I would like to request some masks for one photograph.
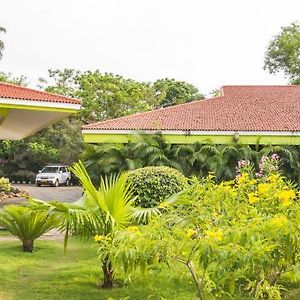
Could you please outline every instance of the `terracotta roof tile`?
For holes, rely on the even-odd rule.
[[[224,86],[222,89],[222,96],[204,100],[200,100],[175,106],[132,115],[116,119],[109,120],[84,126],[83,129],[116,130],[171,130],[194,131],[300,131],[300,85],[298,86]]]
[[[25,100],[39,101],[48,102],[69,103],[70,104],[80,104],[81,102],[80,100],[51,93],[32,89],[11,84],[7,83],[0,82],[0,98],[16,99]]]

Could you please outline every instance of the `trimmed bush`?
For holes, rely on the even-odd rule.
[[[164,166],[160,167],[155,166],[151,167],[147,167],[141,168],[128,172],[129,176],[129,180],[132,182],[134,193],[138,197],[134,203],[138,206],[144,207],[146,208],[155,206],[162,202],[174,194],[181,191],[188,186],[187,178],[181,173],[177,170],[169,167]]]

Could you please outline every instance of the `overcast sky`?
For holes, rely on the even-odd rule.
[[[282,74],[274,76],[263,70],[264,53],[271,38],[280,32],[280,27],[300,19],[300,0],[144,0],[6,0],[1,2],[0,26],[7,28],[6,35],[0,34],[6,45],[3,58],[0,62],[0,71],[10,72],[16,75],[26,75],[33,88],[37,83],[37,79],[47,74],[49,68],[75,68],[83,71],[98,69],[103,72],[110,72],[141,81],[151,81],[167,77],[189,82],[198,87],[201,92],[208,94],[214,89],[223,85],[246,84],[285,84],[287,81]]]

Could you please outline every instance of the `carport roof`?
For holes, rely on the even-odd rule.
[[[12,84],[0,82],[0,98],[16,99],[25,100],[37,101],[48,102],[66,103],[75,104],[80,104],[80,100],[51,93],[32,89]]]
[[[32,89],[7,83],[0,83],[0,140],[16,140],[24,138],[51,124],[52,124],[74,113],[80,109],[80,100],[51,93]]]

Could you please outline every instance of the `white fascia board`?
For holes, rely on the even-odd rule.
[[[102,135],[109,134],[135,134],[141,132],[147,134],[151,134],[159,132],[163,134],[176,135],[203,135],[201,136],[210,135],[219,135],[226,136],[230,135],[253,136],[259,135],[266,136],[300,136],[300,131],[191,131],[169,130],[144,130],[146,131],[138,130],[107,130],[87,129],[83,129],[82,132],[84,134],[104,134]]]
[[[6,98],[0,98],[0,106],[1,104],[12,105],[33,106],[39,107],[43,107],[69,109],[79,110],[81,106],[80,104],[66,103],[57,102],[47,101],[41,101],[35,100],[37,101],[31,100],[16,99]]]

